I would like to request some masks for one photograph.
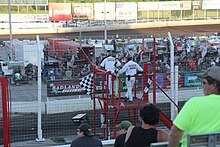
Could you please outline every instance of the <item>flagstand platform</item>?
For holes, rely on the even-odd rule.
[[[105,139],[109,138],[110,131],[112,131],[108,125],[110,125],[109,120],[113,118],[113,136],[115,139],[117,134],[116,125],[117,121],[120,111],[124,110],[128,111],[128,115],[126,119],[132,121],[133,125],[137,125],[137,121],[138,119],[137,114],[139,109],[149,102],[149,95],[148,90],[152,88],[153,98],[153,104],[156,105],[156,89],[160,89],[171,101],[173,103],[176,105],[168,95],[159,86],[156,81],[156,40],[154,37],[153,61],[153,73],[152,70],[150,75],[148,69],[148,64],[143,62],[143,73],[141,74],[134,75],[135,79],[135,83],[133,87],[133,96],[135,97],[132,102],[124,102],[124,95],[123,93],[127,91],[123,89],[126,76],[116,75],[97,68],[93,64],[83,50],[81,51],[93,70],[92,76],[85,78],[82,85],[85,85],[84,88],[89,89],[88,94],[91,94],[93,101],[93,128],[94,128],[93,132],[96,133],[97,121],[98,113],[96,109],[101,109],[104,118],[103,122],[105,123],[104,133]],[[160,121],[164,123],[168,128],[171,128],[172,122],[161,110],[160,115]],[[137,97],[138,93],[142,95],[141,98]],[[97,107],[97,101],[98,103],[100,107]],[[133,115],[130,114],[133,110]],[[111,93],[114,95],[110,96],[110,94]],[[151,81],[153,82],[149,82],[149,78]],[[117,97],[114,96],[117,95]]]
[[[119,110],[126,109],[132,109],[141,108],[148,103],[148,101],[137,98],[134,98],[132,102],[124,101],[128,98],[120,97],[122,98],[118,98],[114,100],[112,99],[108,99],[108,100],[104,98],[97,98],[97,99],[102,101],[108,104],[108,105],[113,107]]]

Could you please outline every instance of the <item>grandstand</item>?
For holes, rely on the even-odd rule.
[[[11,5],[20,5],[18,4],[23,5],[48,5],[48,0],[12,0],[10,1]],[[8,0],[0,0],[0,5],[6,5],[4,4],[8,5]]]

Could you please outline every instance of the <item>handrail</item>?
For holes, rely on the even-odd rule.
[[[179,109],[178,105],[177,105],[167,93],[156,83],[155,83],[159,89],[163,92],[170,101]]]
[[[93,69],[94,71],[95,67],[89,59],[87,55],[86,54],[82,48],[81,50],[84,56],[89,63]]]

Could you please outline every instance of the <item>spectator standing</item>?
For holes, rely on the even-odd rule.
[[[128,98],[130,103],[131,102],[133,101],[133,95],[132,90],[135,82],[135,78],[134,76],[136,75],[137,71],[141,71],[142,73],[143,69],[143,68],[139,66],[136,62],[132,61],[132,57],[130,56],[128,57],[128,61],[123,67],[123,68],[118,71],[118,74],[121,74],[125,72],[126,74],[126,83],[127,91],[125,95],[125,99],[126,97],[125,101],[127,101]]]
[[[83,123],[78,127],[77,132],[78,138],[75,140],[73,140],[70,147],[89,147],[87,146],[92,147],[101,147],[103,146],[101,141],[97,138],[96,139],[93,135],[92,137],[92,132],[90,126],[88,124],[84,123]]]
[[[126,56],[127,57],[131,56],[133,58],[135,54],[134,49],[133,48],[129,48],[127,51]]]
[[[15,78],[14,77],[15,84],[19,84],[19,83],[22,79],[22,77],[20,73],[21,72],[16,72],[14,76]]]
[[[199,78],[202,78],[203,86],[203,90],[204,96],[196,97],[192,98],[184,104],[184,105],[180,112],[175,119],[173,123],[174,124],[171,129],[169,143],[168,147],[175,147],[179,146],[179,143],[182,137],[182,146],[185,147],[187,146],[187,135],[189,134],[202,133],[215,132],[219,132],[220,130],[220,113],[218,113],[220,109],[220,67],[216,66],[212,66],[203,73],[201,73],[197,74]]]
[[[127,120],[123,121],[115,127],[118,129],[119,129],[119,131],[120,135],[118,135],[115,141],[114,146],[115,147],[124,147],[124,144],[127,131],[130,126],[132,126],[132,123],[129,121],[125,121]]]
[[[159,121],[159,110],[155,105],[151,104],[148,104],[139,110],[140,114],[142,125],[137,127],[132,126],[130,127],[129,128],[127,132],[125,142],[125,146],[123,147],[143,147],[150,146],[151,143],[161,142],[168,141],[168,133],[163,130],[157,129],[156,130],[156,125]]]
[[[111,52],[108,57],[103,60],[100,65],[101,67],[106,68],[104,69],[108,72],[112,72],[110,73],[115,74],[115,72],[116,68],[121,66],[121,64],[118,59],[115,58],[115,53],[114,56]],[[111,96],[112,94],[112,77],[110,74],[108,77],[108,86],[110,94]]]
[[[11,61],[11,57],[9,53],[8,56],[8,61]]]

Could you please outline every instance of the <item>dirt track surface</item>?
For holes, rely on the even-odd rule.
[[[108,30],[108,37],[109,39],[111,35],[117,35],[115,34],[122,35],[139,35],[139,37],[142,33],[152,35],[159,35],[162,37],[167,35],[167,32],[171,32],[172,36],[179,36],[181,35],[194,36],[200,35],[198,36],[205,35],[211,35],[216,32],[220,32],[220,24],[216,25],[203,25],[191,26],[171,27],[167,27],[147,28],[138,29],[120,30]],[[67,36],[71,38],[72,37],[79,36],[79,33],[70,33],[66,34],[50,34],[40,35],[40,37],[67,37]],[[104,32],[102,31],[97,31],[95,32],[82,32],[82,37],[95,36],[103,36]],[[34,39],[36,35],[13,35],[13,38],[26,38],[24,39],[30,38]],[[0,36],[0,39],[3,40],[9,40],[9,35],[7,36]]]
[[[124,30],[120,30],[108,31],[108,35],[114,35],[118,33],[120,35],[129,35],[142,34],[142,33],[146,34],[155,35],[159,35],[163,36],[167,35],[167,32],[172,32],[170,33],[174,36],[185,35],[195,35],[199,34],[200,35],[204,35],[208,34],[208,35],[212,34],[216,32],[220,32],[220,24],[218,25],[206,25],[192,26],[176,27],[172,27],[148,28],[136,29]],[[97,35],[98,33],[101,35],[103,35],[103,31],[101,32],[96,32],[84,33],[82,34],[87,34],[87,36],[91,35]]]

